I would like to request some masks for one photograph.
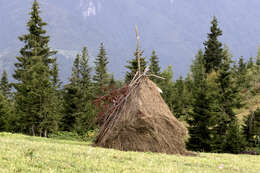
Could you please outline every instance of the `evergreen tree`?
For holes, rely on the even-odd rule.
[[[136,49],[136,52],[134,54],[135,58],[129,61],[128,60],[128,65],[125,66],[125,67],[130,70],[126,73],[125,79],[125,83],[126,81],[127,83],[131,81],[135,75],[138,70],[138,54]],[[144,51],[140,52],[140,63],[141,71],[143,72],[145,70],[147,63],[145,59],[147,58],[143,57],[143,52]]]
[[[206,73],[209,73],[213,71],[214,70],[218,70],[219,67],[221,63],[223,57],[223,53],[222,44],[223,43],[219,42],[218,37],[222,35],[222,31],[221,30],[218,26],[218,22],[216,17],[214,17],[211,23],[211,29],[210,27],[211,32],[208,35],[208,40],[204,43],[205,47],[204,59],[205,63],[205,69]]]
[[[9,98],[11,95],[11,87],[8,81],[7,74],[5,70],[4,70],[2,74],[1,80],[0,82],[0,86],[2,94],[5,98]]]
[[[164,79],[165,80],[161,80],[161,82],[159,84],[160,87],[162,91],[163,91],[162,96],[164,100],[167,104],[172,112],[174,112],[174,100],[173,102],[174,97],[174,93],[172,91],[174,90],[173,73],[172,66],[167,66],[169,67],[164,70],[163,71],[161,75]]]
[[[52,84],[54,88],[59,89],[62,83],[59,78],[59,70],[57,62],[57,60],[55,57],[54,62],[52,66],[51,77]]]
[[[259,66],[260,66],[260,46],[259,46],[257,55],[256,60],[256,65]]]
[[[184,94],[185,87],[184,80],[183,82],[182,76],[177,80],[176,81],[174,86],[175,90],[173,102],[173,109],[175,114],[174,115],[178,118],[182,116],[183,114],[184,116],[185,102],[186,104],[185,99],[185,92]]]
[[[203,53],[200,49],[191,67],[193,82],[193,96],[194,100],[192,102],[192,111],[190,112],[190,116],[188,120],[189,126],[188,128],[190,137],[187,146],[190,149],[196,151],[204,151],[208,152],[211,151],[212,133],[212,128],[214,120],[215,113],[212,107],[213,104],[211,98],[210,88],[208,84],[206,72],[204,66],[204,62]]]
[[[242,57],[239,58],[238,66],[236,71],[236,75],[235,75],[237,86],[241,88],[239,89],[243,89],[251,87],[250,86],[250,82],[248,80],[247,71],[248,73],[246,63],[244,62],[244,58]]]
[[[161,75],[159,63],[159,59],[157,55],[156,56],[156,52],[157,51],[153,50],[152,55],[150,59],[150,65],[149,67],[150,73],[155,75],[159,76]],[[156,78],[152,78],[152,82],[153,81],[158,84],[159,82],[160,81]]]
[[[89,60],[87,48],[83,47],[82,53],[77,55],[74,61],[72,69],[72,75],[70,79],[70,83],[64,87],[64,113],[62,129],[65,131],[75,131],[81,134],[85,133],[88,129],[92,127],[94,123],[92,123],[95,113],[95,109],[92,103],[94,97],[93,94],[93,89],[91,79],[91,69],[89,66]]]
[[[103,87],[107,87],[109,80],[109,76],[107,71],[107,67],[108,61],[106,51],[103,43],[101,43],[98,56],[97,57],[95,61],[95,66],[96,64],[95,70],[95,74],[93,78],[94,82],[96,83],[97,91],[98,94],[103,95],[104,93],[102,91]]]
[[[238,154],[245,150],[246,142],[242,134],[238,124],[236,121],[232,121],[229,125],[227,131],[224,142],[222,141],[224,145],[223,146],[223,151],[221,152],[230,153]]]
[[[15,64],[15,73],[13,76],[18,82],[14,84],[16,91],[15,95],[16,107],[16,113],[19,118],[18,121],[20,121],[20,131],[34,135],[47,135],[48,131],[57,129],[56,125],[60,118],[56,114],[55,109],[51,108],[55,103],[55,95],[51,94],[54,90],[51,83],[51,71],[50,67],[55,60],[51,57],[56,54],[56,51],[52,51],[48,45],[49,40],[49,36],[45,36],[46,32],[43,28],[47,23],[43,22],[39,14],[39,5],[36,0],[33,2],[30,20],[28,21],[27,26],[29,33],[18,38],[24,43],[24,47],[20,51],[20,56],[17,57],[18,63]],[[41,124],[44,122],[45,125]],[[47,126],[47,122],[49,123]]]
[[[223,141],[225,141],[226,136],[227,132],[229,126],[233,126],[231,124],[231,123],[235,123],[237,121],[235,116],[234,109],[235,108],[237,108],[240,104],[241,100],[239,91],[232,78],[232,71],[230,66],[232,61],[231,60],[231,56],[230,56],[228,48],[227,47],[224,51],[224,58],[217,74],[217,78],[216,80],[218,87],[218,93],[216,97],[218,98],[218,103],[217,105],[219,112],[218,116],[216,117],[217,123],[215,127],[214,126],[215,134],[214,141],[212,142],[214,146],[213,149],[216,152],[223,152],[223,145],[225,145],[225,147],[229,147],[229,144],[224,144]],[[232,127],[232,130],[236,130],[236,128]],[[238,133],[239,135],[239,132],[235,132],[233,133]]]
[[[5,131],[9,130],[8,129],[9,124],[7,123],[9,123],[8,120],[10,117],[10,109],[8,105],[8,103],[5,97],[0,93],[0,132]]]
[[[87,132],[89,129],[93,129],[94,125],[95,125],[94,121],[94,117],[96,112],[94,105],[92,103],[94,99],[94,87],[92,86],[91,77],[91,69],[89,65],[89,59],[88,52],[86,47],[83,47],[82,54],[79,64],[80,80],[80,90],[81,96],[78,115],[77,113],[76,117],[76,121],[74,127],[79,134],[83,134]],[[108,79],[107,78],[106,65],[102,68],[104,69],[100,68],[97,70],[101,72],[99,77],[101,77],[102,81],[100,81],[100,86],[104,84],[101,84],[103,81],[105,86],[106,84]],[[101,46],[100,56],[102,56],[100,63],[100,67],[102,67],[102,65],[107,64],[106,53],[102,43]],[[106,74],[101,74],[101,73],[105,73]]]
[[[253,59],[254,58],[250,57],[247,63],[247,69],[250,69],[254,67],[254,64]]]
[[[115,87],[116,83],[114,76],[114,74],[112,74],[110,78],[109,84],[110,88],[113,87]]]
[[[231,58],[228,53],[228,49],[224,51],[224,53],[223,60],[219,71],[217,77],[217,82],[219,86],[219,103],[221,104],[222,112],[227,115],[230,120],[234,120],[235,118],[235,114],[233,110],[235,108],[240,105],[241,100],[239,96],[239,91],[237,87],[234,82],[231,69],[231,62],[232,64]]]

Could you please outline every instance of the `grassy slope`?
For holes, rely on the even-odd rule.
[[[196,157],[186,157],[171,155],[147,153],[125,152],[91,147],[88,143],[39,138],[7,133],[0,133],[0,172],[22,172],[26,173],[31,172],[86,172],[94,173],[96,172],[113,173],[125,172],[134,173],[149,173],[192,172],[196,173],[201,172],[213,173],[220,172],[224,172],[228,173],[233,172],[242,172],[259,173],[260,167],[260,156],[237,155],[221,154],[211,154],[201,153]],[[223,164],[223,169],[218,167]]]

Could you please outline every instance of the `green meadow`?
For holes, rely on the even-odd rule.
[[[27,136],[18,134],[4,133],[0,133],[0,172],[6,173],[23,172],[21,173],[36,172],[38,173],[43,172],[59,172],[68,172],[99,173],[182,173],[233,173],[260,173],[260,156],[242,155],[220,154],[197,153],[197,157],[192,157],[151,153],[129,152],[124,152],[115,150],[92,147],[90,142],[79,142],[75,141],[51,139]]]

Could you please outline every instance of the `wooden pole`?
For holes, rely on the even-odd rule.
[[[137,53],[138,67],[138,71],[139,75],[141,75],[141,71],[140,58],[140,38],[138,34],[138,28],[136,24],[136,32],[137,46]]]

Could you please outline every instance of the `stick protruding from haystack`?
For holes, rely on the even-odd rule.
[[[138,65],[138,69],[139,75],[141,75],[141,71],[140,58],[140,37],[138,33],[138,28],[136,24],[136,32],[137,46],[137,55]]]

